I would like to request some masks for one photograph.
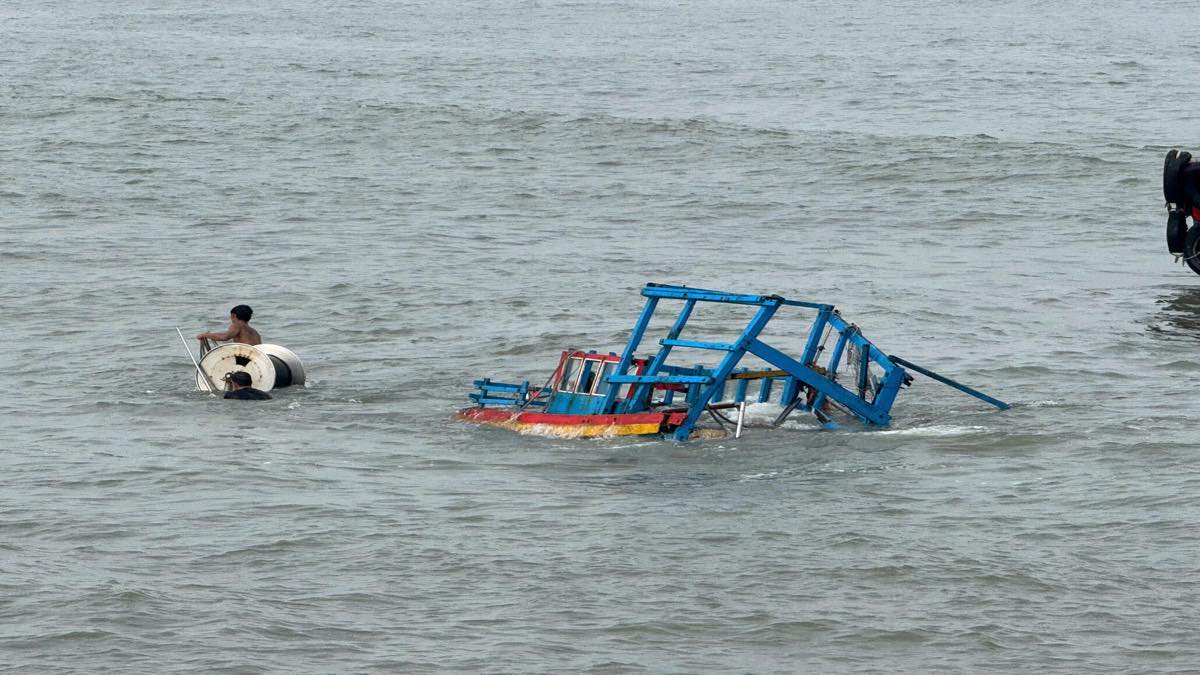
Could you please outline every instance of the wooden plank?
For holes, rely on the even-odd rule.
[[[784,377],[788,376],[788,372],[780,369],[772,369],[768,370],[763,370],[739,372],[732,373],[728,379],[735,380],[754,380],[758,379]]]

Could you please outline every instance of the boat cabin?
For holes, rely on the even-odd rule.
[[[617,386],[610,383],[609,378],[615,371],[621,359],[620,355],[611,352],[607,354],[567,350],[563,352],[552,380],[551,393],[544,410],[549,413],[577,415],[590,415],[601,414],[610,387]],[[646,365],[646,359],[632,359],[628,374],[637,375],[642,373]],[[621,401],[628,397],[632,385],[626,384],[617,391],[616,400]]]

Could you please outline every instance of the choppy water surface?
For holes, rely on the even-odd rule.
[[[1199,374],[1200,280],[1165,254],[1159,175],[1166,148],[1196,149],[1196,107],[1168,101],[1195,90],[1198,47],[1172,36],[1195,18],[1187,3],[865,3],[834,8],[816,2],[197,3],[122,1],[88,4],[49,2],[0,9],[0,304],[3,308],[0,481],[0,661],[15,670],[532,671],[1178,670],[1200,663],[1194,381]],[[650,280],[834,302],[884,349],[955,375],[1015,404],[1003,414],[923,380],[902,396],[888,431],[752,430],[739,441],[559,440],[466,426],[450,419],[475,377],[542,380],[563,347],[618,349],[640,306],[637,289]],[[218,328],[231,305],[245,302],[267,340],[293,347],[308,364],[310,384],[260,406],[207,399],[191,389],[191,366],[175,333]]]

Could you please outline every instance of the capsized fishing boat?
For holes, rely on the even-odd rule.
[[[487,378],[473,382],[477,391],[468,395],[475,405],[457,411],[459,419],[530,433],[575,437],[667,434],[682,442],[694,434],[705,412],[726,431],[740,436],[748,403],[775,403],[780,407],[771,424],[778,427],[795,411],[811,413],[824,428],[838,428],[838,417],[878,428],[890,424],[890,410],[901,388],[912,383],[911,369],[1004,410],[1010,405],[899,357],[884,354],[832,305],[786,299],[777,295],[755,295],[651,283],[640,291],[646,302],[621,354],[568,349],[562,352],[555,370],[542,386],[498,382]],[[722,342],[680,338],[700,303],[743,306],[754,310],[743,329],[733,340]],[[800,354],[792,356],[763,340],[763,329],[784,309],[815,314]],[[636,355],[661,301],[682,302],[676,318],[652,355]],[[710,365],[672,363],[679,350],[717,353],[717,363]],[[760,364],[753,367],[738,367],[746,356]],[[736,410],[736,421],[725,414]]]

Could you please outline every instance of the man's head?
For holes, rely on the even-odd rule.
[[[251,386],[252,382],[252,377],[247,371],[236,371],[231,374],[230,379],[231,383],[237,388],[239,389]]]
[[[240,321],[247,322],[252,318],[252,310],[249,306],[242,304],[243,305],[238,305],[232,308],[230,312],[231,317],[234,317]]]

